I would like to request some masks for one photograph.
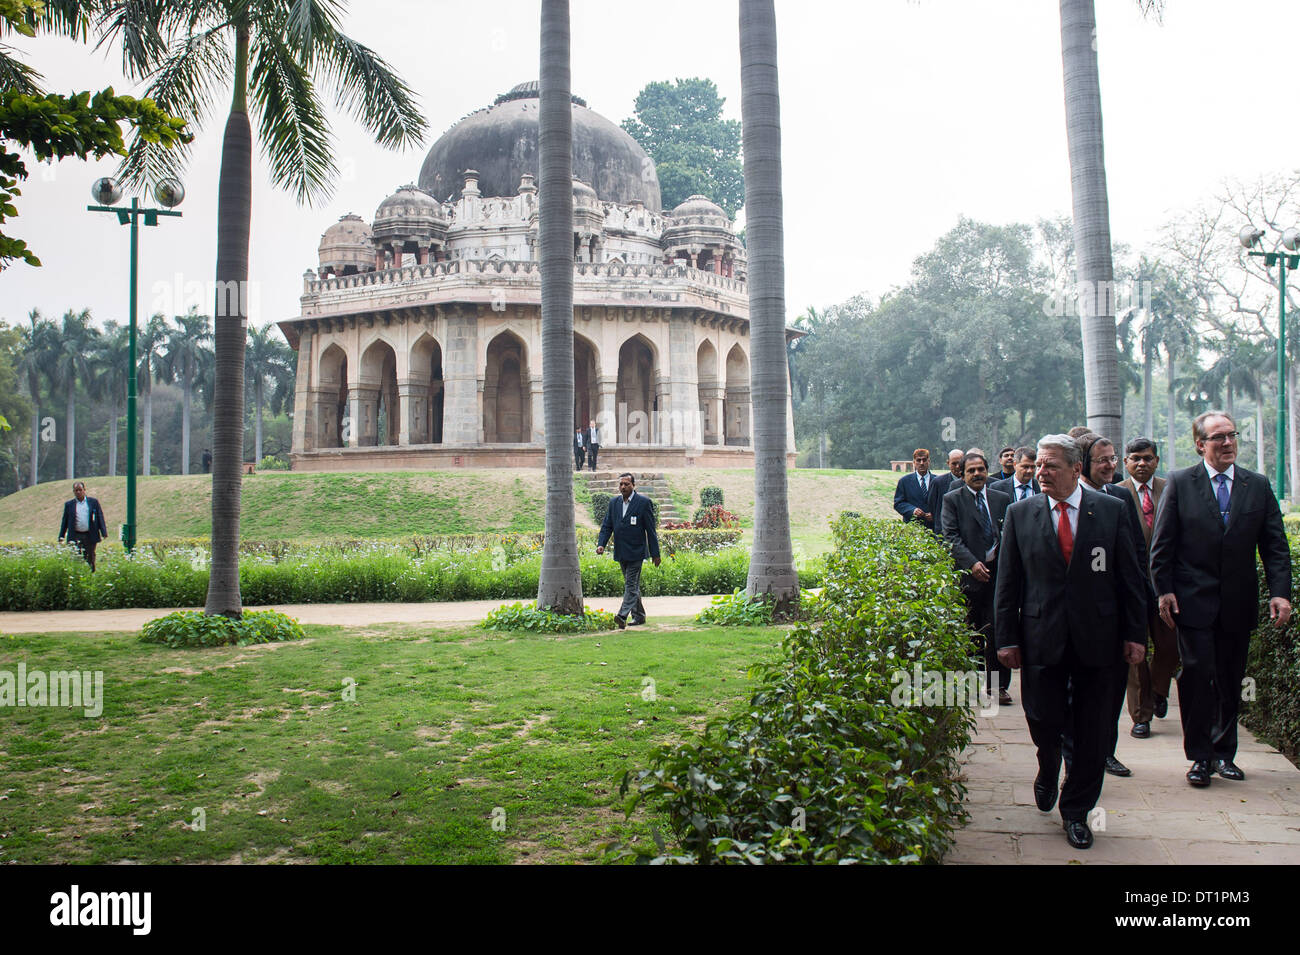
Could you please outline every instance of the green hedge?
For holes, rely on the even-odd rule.
[[[1300,628],[1295,613],[1286,628],[1277,628],[1269,620],[1267,583],[1262,566],[1257,566],[1260,600],[1260,625],[1251,639],[1246,675],[1255,680],[1254,700],[1243,701],[1242,721],[1258,736],[1294,760],[1300,755],[1300,648],[1297,644]],[[1293,573],[1300,568],[1300,543],[1291,539],[1290,544]]]
[[[939,861],[952,843],[952,833],[965,820],[958,757],[969,741],[973,719],[966,707],[894,705],[899,671],[969,671],[971,640],[954,565],[933,534],[899,522],[841,518],[833,526],[837,548],[827,560],[823,595],[804,604],[812,622],[796,625],[783,642],[776,660],[754,667],[758,686],[746,707],[726,721],[709,725],[701,738],[657,751],[648,769],[623,777],[623,791],[635,790],[629,808],[647,797],[664,801],[681,848],[679,855],[660,853],[655,862],[760,863],[783,862],[856,863],[911,863]],[[637,860],[652,862],[649,848]]]
[[[721,506],[724,504],[724,496],[723,491],[720,487],[714,486],[703,486],[700,490],[700,502],[702,507]]]
[[[363,552],[304,551],[275,558],[249,556],[240,561],[240,585],[243,602],[250,606],[270,604],[397,601],[404,602],[531,598],[537,594],[541,557],[539,550],[500,547],[464,554],[437,552],[415,557],[404,549],[375,544]],[[206,553],[176,551],[161,560],[141,549],[131,558],[104,547],[99,554],[96,574],[69,548],[46,545],[0,552],[0,611],[25,611],[143,607],[196,607],[205,603],[208,580]],[[745,586],[749,555],[743,548],[731,547],[707,554],[680,551],[656,568],[647,564],[642,576],[642,593],[648,596],[721,593]],[[582,547],[581,566],[585,596],[618,596],[624,591],[620,567],[609,555],[596,557],[589,541]],[[802,587],[819,587],[821,562],[814,560],[800,573]]]

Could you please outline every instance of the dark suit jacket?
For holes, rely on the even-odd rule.
[[[1156,607],[1156,597],[1150,579],[1149,551],[1146,538],[1143,532],[1144,524],[1139,507],[1134,496],[1126,491],[1122,484],[1106,484],[1099,490],[1124,504],[1130,528],[1130,532],[1138,556],[1146,611],[1148,615]]]
[[[1068,643],[1085,666],[1098,667],[1122,663],[1123,642],[1145,643],[1147,622],[1141,573],[1129,523],[1122,502],[1084,487],[1070,564],[1066,564],[1060,551],[1050,497],[1045,494],[1013,504],[1007,508],[999,553],[995,611],[995,632],[998,649],[1020,647],[1022,667],[1060,664]]]
[[[933,513],[928,502],[929,493],[922,490],[921,479],[914,471],[905,475],[898,481],[894,498],[894,508],[903,518],[904,522],[911,522],[918,519],[913,516],[913,509],[918,508],[925,512]],[[929,485],[933,487],[935,479],[934,474],[929,474]],[[933,521],[922,521],[926,527],[933,528]]]
[[[942,534],[959,568],[969,572],[975,563],[984,561],[983,533],[973,495],[963,483],[944,496]],[[993,530],[995,544],[999,543],[1006,511],[1011,502],[1008,496],[986,487],[985,494]],[[970,572],[962,575],[961,584],[963,591],[972,592],[995,585],[996,574],[987,584],[979,581]],[[996,572],[996,554],[994,563],[987,565],[991,571]]]
[[[942,474],[938,475],[931,481],[930,492],[925,509],[933,515],[935,533],[942,537],[942,524],[941,520],[944,496],[954,488],[954,482],[959,483],[949,470]]]
[[[581,450],[585,450],[586,442],[585,434],[580,436],[579,434],[575,433],[573,440],[573,450],[575,454]]]
[[[985,485],[990,489],[998,490],[1007,495],[1011,499],[1012,503],[1016,502],[1015,486],[1014,475],[1013,477],[1004,479],[990,481]],[[1041,493],[1041,489],[1036,479],[1032,477],[1030,482],[1035,496]]]
[[[86,500],[89,506],[89,532],[98,531],[98,539],[105,539],[108,535],[103,511],[97,499],[87,495]],[[73,532],[75,528],[75,507],[78,501],[74,498],[65,502],[58,539],[62,540]]]
[[[1166,480],[1152,535],[1151,566],[1156,594],[1174,593],[1180,608],[1176,623],[1190,628],[1211,629],[1217,624],[1228,632],[1250,633],[1258,624],[1258,581],[1254,556],[1257,550],[1264,566],[1270,596],[1291,599],[1291,562],[1281,514],[1267,477],[1236,465],[1230,496],[1228,524],[1224,527],[1214,491],[1202,460],[1193,466],[1171,472]]]
[[[621,494],[612,496],[598,538],[597,546],[604,547],[612,534],[614,543],[613,556],[617,561],[643,561],[647,559],[660,557],[660,549],[655,527],[655,515],[649,498],[634,491],[630,498],[627,516],[622,514],[623,500]]]

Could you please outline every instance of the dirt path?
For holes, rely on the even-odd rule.
[[[315,604],[277,605],[272,608],[283,612],[305,624],[356,626],[378,623],[419,623],[444,624],[477,623],[492,609],[512,601],[505,599],[461,602]],[[0,633],[107,632],[137,631],[147,622],[179,608],[39,612],[0,612]],[[647,597],[644,601],[649,618],[692,616],[708,605],[712,598],[707,595]],[[587,606],[616,613],[622,600],[618,596],[587,599]],[[247,611],[268,607],[246,607]]]

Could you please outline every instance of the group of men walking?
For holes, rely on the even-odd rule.
[[[585,463],[589,465],[590,471],[595,471],[600,447],[600,430],[594,419],[586,429],[581,428],[575,429],[573,448],[575,459],[575,471],[582,471]]]
[[[1115,756],[1119,717],[1126,700],[1134,739],[1150,738],[1152,720],[1166,716],[1171,683],[1176,678],[1189,784],[1208,787],[1213,776],[1242,781],[1246,774],[1235,764],[1238,714],[1250,635],[1259,622],[1256,552],[1265,568],[1271,623],[1285,627],[1291,615],[1291,564],[1281,513],[1267,477],[1237,466],[1238,434],[1231,416],[1215,410],[1196,417],[1192,433],[1201,463],[1157,478],[1158,448],[1150,438],[1137,438],[1124,447],[1124,480],[1114,482],[1120,460],[1113,442],[1082,427],[1042,437],[1035,447],[1003,448],[991,480],[988,459],[979,449],[949,451],[949,474],[930,474],[928,450],[916,450],[913,471],[899,480],[893,505],[906,522],[919,522],[944,540],[960,570],[970,626],[981,638],[989,691],[996,673],[1000,703],[1010,704],[1010,670],[1019,670],[1026,719],[1037,750],[1036,803],[1045,812],[1058,805],[1069,844],[1084,849],[1093,843],[1088,817],[1099,798],[1105,773],[1132,775]]]

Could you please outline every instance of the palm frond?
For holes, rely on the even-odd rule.
[[[342,5],[336,0],[289,0],[282,32],[304,66],[310,67],[318,45],[337,34],[343,11]]]
[[[27,19],[29,24],[44,33],[70,38],[83,43],[87,38],[91,17],[98,4],[95,0],[43,0],[42,7],[37,11],[29,11]]]
[[[327,200],[332,193],[332,181],[336,173],[328,119],[307,71],[295,58],[284,37],[258,31],[249,77],[251,102],[256,115],[263,154],[269,162],[274,185],[292,188],[298,201],[310,205],[319,200]]]
[[[390,147],[420,146],[427,124],[418,107],[414,93],[386,61],[364,45],[340,33],[335,33],[325,51],[326,78],[335,91],[337,105],[351,113],[376,139],[379,144]]]
[[[100,35],[96,50],[119,39],[122,47],[123,69],[128,76],[138,79],[150,75],[167,57],[166,35],[161,26],[167,3],[163,0],[114,0],[105,5],[98,19],[97,28]]]
[[[0,45],[0,93],[11,90],[28,95],[39,95],[42,91],[41,84],[43,77],[37,70],[13,56],[11,48]]]

